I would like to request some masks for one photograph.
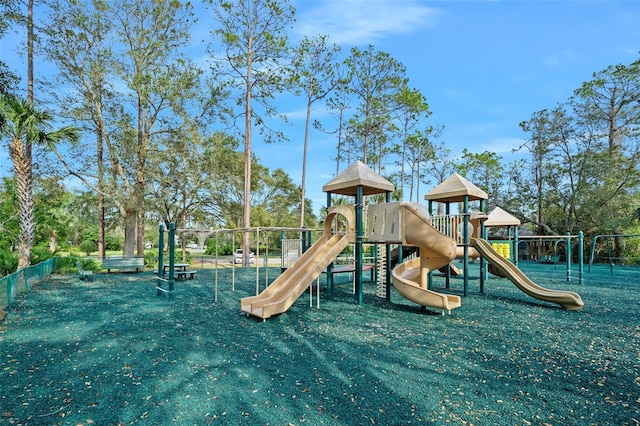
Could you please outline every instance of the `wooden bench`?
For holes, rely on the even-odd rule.
[[[125,258],[121,257],[108,257],[102,260],[102,269],[106,269],[109,274],[113,270],[135,270],[137,273],[144,269],[144,258],[140,257]]]

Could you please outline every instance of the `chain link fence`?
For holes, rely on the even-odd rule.
[[[52,273],[55,268],[55,258],[52,258],[38,264],[27,267],[6,276],[0,278],[0,310],[7,306],[11,305],[16,296],[21,293],[30,291],[31,287]]]

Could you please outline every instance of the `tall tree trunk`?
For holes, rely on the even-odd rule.
[[[136,252],[137,256],[142,257],[144,256],[144,250],[145,238],[144,234],[145,228],[145,216],[146,212],[145,199],[145,193],[146,185],[144,172],[148,142],[148,138],[145,138],[145,143],[139,149],[140,156],[137,176],[137,181],[134,187],[134,196],[137,222],[136,237]]]
[[[105,234],[105,213],[104,190],[105,185],[104,182],[104,147],[101,129],[98,129],[96,138],[97,142],[97,158],[98,180],[98,214],[98,240],[97,244],[98,248],[98,259],[104,259],[106,253]]]
[[[145,213],[144,198],[140,203],[138,212],[137,217],[138,217],[137,224],[137,236],[136,240],[137,256],[144,257],[144,244],[145,244],[144,240],[145,220]]]
[[[416,203],[418,203],[420,202],[419,198],[420,190],[420,175],[421,177],[420,169],[420,165],[421,161],[420,158],[422,157],[419,157],[417,165],[417,173],[416,192]]]
[[[123,255],[125,257],[133,257],[135,250],[135,244],[137,228],[136,226],[137,222],[137,212],[133,209],[128,209],[126,213],[124,220],[124,233],[125,237]]]
[[[250,228],[251,207],[250,203],[251,193],[252,153],[251,140],[252,110],[251,102],[252,98],[252,64],[251,60],[252,56],[251,39],[249,41],[246,83],[245,114],[245,154],[244,177],[244,188],[243,227]],[[250,266],[248,253],[250,252],[249,243],[249,233],[245,232],[242,235],[243,262],[243,266]]]
[[[537,202],[537,216],[536,218],[538,223],[537,232],[538,235],[543,235],[544,229],[542,225],[543,221],[543,210],[544,206],[543,197],[543,186],[545,177],[543,174],[543,158],[540,156],[537,160],[536,169],[536,173],[535,177],[536,181],[536,186],[537,194],[536,192]]]
[[[187,249],[187,236],[186,232],[182,232],[180,236],[181,242],[182,262],[186,262],[187,258],[186,247]],[[187,212],[186,207],[184,202],[181,214],[181,221],[183,229],[187,229]]]
[[[344,110],[341,108],[340,113],[338,127],[338,142],[337,146],[336,167],[336,177],[339,173],[340,168],[340,164],[342,157],[342,152],[344,143],[343,138],[343,124]]]
[[[16,149],[16,156],[14,160],[14,165],[16,177],[18,195],[20,199],[20,219],[19,252],[18,270],[30,265],[30,259],[32,246],[35,233],[33,190],[32,145],[28,137],[24,145],[20,140],[16,140],[17,144]],[[33,106],[34,102],[34,79],[33,75],[34,63],[33,57],[34,47],[34,36],[33,13],[34,0],[28,0],[27,32],[27,100],[29,104]]]
[[[98,257],[101,261],[106,255],[105,229],[105,209],[104,196],[101,192],[98,195],[98,245],[97,243],[98,251]]]
[[[401,200],[403,200],[404,199],[405,191],[404,192],[405,184],[405,170],[406,154],[407,138],[405,137],[402,148],[401,157],[401,161],[400,182],[400,186]]]
[[[137,157],[136,180],[134,186],[133,193],[134,204],[136,212],[136,254],[141,257],[144,256],[144,241],[145,187],[145,165],[149,140],[148,113],[142,98],[138,95],[138,122],[137,141],[138,145],[137,150]]]
[[[56,252],[58,243],[58,234],[57,230],[53,229],[50,236],[49,243],[49,250],[52,255]]]
[[[29,0],[28,3],[27,35],[27,68],[28,66],[27,75],[27,100],[30,105],[34,105],[34,78],[33,74],[34,66],[33,56],[34,50],[34,36],[33,13],[34,0]],[[31,158],[30,146],[27,144],[27,156]]]
[[[304,140],[303,153],[302,173],[301,184],[301,196],[300,219],[300,228],[304,227],[305,215],[305,202],[306,180],[306,168],[308,147],[309,125],[311,113],[311,109],[312,105],[309,99],[307,106]]]
[[[16,182],[16,190],[19,203],[19,226],[20,230],[18,240],[18,270],[30,265],[30,258],[32,245],[35,233],[33,190],[33,180],[31,164],[27,155],[25,147],[20,139],[13,139],[9,149],[11,158],[13,162]]]

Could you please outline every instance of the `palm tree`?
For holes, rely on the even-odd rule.
[[[51,148],[57,143],[65,140],[74,143],[78,140],[79,132],[77,128],[69,126],[63,127],[57,130],[49,131],[53,120],[52,115],[46,112],[36,110],[29,102],[10,96],[1,96],[0,101],[0,136],[9,138],[9,152],[13,164],[19,205],[19,221],[20,225],[18,253],[19,257],[18,270],[30,265],[30,259],[35,230],[33,190],[33,170],[31,158],[27,150],[29,146],[42,145]]]

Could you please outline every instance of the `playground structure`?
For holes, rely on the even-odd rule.
[[[457,173],[439,185],[425,197],[429,202],[429,210],[415,203],[389,203],[394,186],[360,162],[356,162],[322,188],[327,194],[327,206],[331,205],[331,195],[335,193],[355,197],[355,204],[331,207],[325,224],[323,236],[264,291],[241,300],[241,310],[247,314],[266,319],[287,310],[295,301],[319,276],[326,268],[327,274],[327,298],[331,297],[333,283],[332,262],[350,243],[355,242],[354,291],[358,305],[362,305],[363,241],[385,244],[385,253],[390,253],[391,244],[414,245],[420,247],[420,257],[397,265],[392,271],[387,264],[386,283],[391,282],[401,295],[421,306],[442,309],[443,313],[461,305],[460,296],[442,294],[431,290],[431,272],[444,267],[447,272],[447,284],[450,271],[449,263],[458,256],[463,258],[464,296],[468,293],[469,259],[475,255],[481,259],[480,289],[483,294],[487,262],[509,279],[521,290],[534,298],[560,304],[564,309],[579,310],[584,306],[579,294],[547,289],[534,283],[513,264],[502,257],[486,241],[486,229],[482,223],[488,218],[483,212],[470,214],[468,208],[469,199],[480,200],[480,210],[484,210],[484,202],[488,196]],[[463,202],[462,222],[440,229],[433,227],[429,213],[433,201],[445,202],[448,216],[450,202]],[[387,202],[368,206],[366,229],[363,217],[364,196],[385,193]],[[337,217],[347,222],[342,233],[335,233],[332,226]],[[386,298],[390,301],[390,287],[386,287]],[[461,238],[461,244],[452,236]]]

